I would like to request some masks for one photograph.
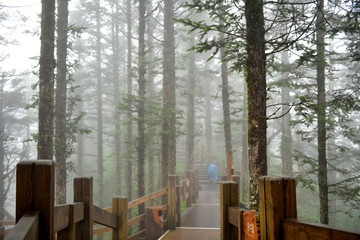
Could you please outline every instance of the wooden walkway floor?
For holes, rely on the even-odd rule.
[[[182,213],[181,218],[181,228],[178,228],[174,231],[169,231],[163,235],[160,239],[165,240],[220,240],[220,207],[219,203],[220,199],[219,190],[219,185],[217,185],[211,189],[206,183],[200,185],[201,189],[199,192],[199,197],[194,205],[193,203],[192,206]]]

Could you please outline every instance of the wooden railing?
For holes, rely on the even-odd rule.
[[[112,231],[112,239],[135,239],[145,236],[145,229],[139,229],[141,230],[128,238],[128,227],[145,220],[146,213],[128,220],[128,210],[155,198],[167,194],[168,203],[162,206],[162,209],[167,211],[164,228],[174,229],[181,224],[180,213],[180,201],[186,201],[188,206],[196,200],[198,188],[197,179],[197,173],[193,171],[186,171],[187,178],[179,182],[179,176],[174,175],[170,175],[168,179],[168,187],[135,200],[128,203],[127,197],[118,197],[112,199],[112,207],[103,209],[97,206],[93,205],[93,181],[92,177],[74,178],[74,203],[54,206],[54,165],[53,161],[47,160],[37,160],[20,162],[17,166],[16,195],[16,226],[7,234],[1,231],[5,229],[0,229],[0,240],[2,240],[4,234],[6,240],[38,239],[51,240],[55,239],[55,234],[57,240],[92,239],[94,235],[110,231]],[[93,230],[93,224],[99,224],[104,226]],[[13,223],[2,221],[3,224]]]
[[[332,227],[322,224],[307,223],[302,221],[297,220],[296,195],[296,186],[294,178],[282,177],[270,177],[266,176],[259,179],[259,197],[260,201],[259,208],[259,213],[245,209],[239,208],[239,185],[235,182],[220,182],[220,189],[221,227],[221,240],[249,239],[276,240],[316,240],[337,239],[360,240],[360,233]]]

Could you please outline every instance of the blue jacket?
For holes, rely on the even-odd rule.
[[[209,167],[208,170],[208,174],[210,178],[210,181],[214,181],[218,180],[218,176],[217,169],[216,165],[212,163]]]

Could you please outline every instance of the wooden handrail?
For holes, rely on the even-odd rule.
[[[62,230],[70,226],[69,212],[70,204],[59,205],[55,206],[54,211],[54,217],[55,215],[54,224],[54,228],[55,232],[61,231]],[[72,204],[74,207],[74,211],[75,223],[76,223],[84,219],[84,204],[83,202],[80,202]]]
[[[128,227],[132,225],[142,221],[143,220],[145,220],[146,214],[141,214],[143,215],[140,215],[136,217],[129,220],[128,219],[127,225]]]
[[[15,223],[16,225],[15,220],[0,220],[0,224],[5,225],[3,226],[8,225],[15,225]]]
[[[158,191],[145,196],[132,201],[128,203],[128,209],[146,202],[159,196],[163,195],[167,193],[167,187],[164,188]]]
[[[18,222],[13,230],[8,235],[5,239],[6,240],[36,240],[38,236],[39,232],[39,212],[28,212],[23,215],[23,216]]]
[[[118,224],[118,217],[113,214],[108,212],[101,208],[97,206],[93,205],[93,221],[99,224],[109,227],[113,228],[117,228]]]

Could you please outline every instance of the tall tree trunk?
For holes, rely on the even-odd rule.
[[[66,120],[66,105],[67,73],[67,45],[68,11],[68,0],[57,0],[58,8],[57,33],[57,64],[56,87],[55,117],[56,127],[55,149],[56,169],[56,196],[57,204],[66,204],[66,185],[67,175],[66,160],[67,156],[66,151],[66,132],[67,127]]]
[[[145,164],[145,150],[146,146],[145,141],[145,76],[146,72],[145,63],[145,10],[146,12],[145,0],[140,0],[139,11],[139,62],[138,67],[139,65],[138,90],[138,117],[137,121],[138,125],[138,177],[138,197],[143,197],[145,194],[145,170],[144,172]],[[140,215],[145,213],[145,204],[140,204],[138,207],[138,214]]]
[[[223,46],[220,50],[221,68],[222,90],[222,97],[223,113],[224,125],[225,147],[225,161],[228,157],[228,153],[233,150],[232,149],[232,138],[231,129],[230,108],[230,96],[229,92],[228,75],[228,70],[227,61],[225,61],[225,49]],[[219,38],[223,43],[224,39],[224,34],[221,32]],[[223,25],[223,20],[221,17],[219,25]],[[229,170],[233,166],[227,166]],[[222,9],[219,11],[223,11]]]
[[[96,68],[97,90],[97,129],[98,151],[98,181],[99,205],[102,206],[104,194],[103,173],[104,172],[103,167],[103,124],[102,101],[102,81],[101,76],[102,78],[101,61],[101,33],[100,4],[100,0],[96,0],[96,58]]]
[[[153,38],[155,22],[152,15],[153,10],[152,1],[147,1],[146,8],[147,6],[147,40],[149,48],[147,51],[147,64],[149,71],[147,71],[147,83],[148,95],[147,99],[149,99],[148,104],[149,109],[154,107],[154,99],[156,99],[154,85],[154,80],[155,76],[154,72],[156,68],[154,60],[155,59],[154,52],[154,38]],[[148,189],[149,193],[155,192],[155,163],[154,150],[156,149],[152,147],[151,151],[148,155],[148,159],[149,165],[148,170],[148,179],[146,180],[148,183]],[[152,142],[156,137],[152,136],[150,142]]]
[[[249,188],[249,170],[248,165],[249,167],[248,154],[248,125],[246,119],[248,118],[247,109],[247,86],[246,81],[244,81],[243,86],[244,87],[243,110],[242,135],[241,133],[242,143],[242,160],[241,164],[242,164],[241,170],[242,168],[241,177],[241,198],[243,202],[247,202],[248,200]]]
[[[259,210],[258,181],[259,177],[267,174],[267,161],[266,146],[267,142],[266,131],[267,127],[266,116],[266,88],[265,49],[263,5],[263,0],[245,0],[245,7],[246,25],[247,31],[246,35],[247,47],[246,77],[248,92],[248,133],[249,155],[250,193],[250,209]]]
[[[175,84],[175,53],[174,20],[174,0],[168,0],[164,2],[164,51],[163,74],[163,108],[162,141],[162,187],[166,187],[168,174],[174,174],[176,169],[176,107]]]
[[[126,180],[127,190],[127,196],[129,200],[132,200],[132,110],[131,108],[132,104],[131,100],[129,100],[129,108],[127,112],[127,142],[126,146],[127,166],[127,176]],[[127,0],[126,12],[127,24],[127,91],[128,99],[132,99],[131,98],[132,92],[132,28],[131,9],[132,5],[131,4],[131,0]]]
[[[113,37],[112,41],[113,55],[113,77],[114,93],[113,91],[114,99],[114,111],[115,131],[114,136],[115,144],[114,146],[115,150],[116,172],[116,190],[117,196],[121,194],[122,170],[121,155],[121,133],[120,112],[118,106],[119,101],[120,103],[120,89],[119,66],[119,60],[120,62],[119,53],[120,50],[119,47],[119,3],[117,0],[115,3],[115,13],[113,17]]]
[[[281,92],[282,104],[283,104],[282,109],[281,128],[282,135],[281,136],[281,144],[280,148],[282,164],[282,174],[288,176],[293,176],[292,159],[292,141],[291,130],[290,126],[291,116],[289,111],[290,107],[287,105],[291,103],[290,102],[289,74],[287,70],[284,70],[282,74]],[[285,67],[289,65],[289,60],[288,51],[284,51],[281,56],[282,58],[282,63]]]
[[[206,161],[215,161],[211,158],[213,158],[212,146],[213,146],[212,125],[212,113],[211,92],[211,82],[210,78],[206,78],[205,81],[208,81],[204,83],[205,87],[205,116],[206,114],[205,121],[205,128],[206,144],[206,148],[205,155]],[[208,69],[207,62],[205,64],[205,69]]]
[[[54,54],[54,42],[55,20],[55,0],[50,0],[46,1],[42,1],[41,28],[41,47],[40,60],[39,83],[39,111],[38,116],[39,118],[37,154],[37,159],[53,159],[53,141],[54,131],[53,127],[54,119],[54,69],[55,65]]]
[[[319,188],[320,208],[320,222],[324,224],[328,224],[328,188],[327,169],[326,146],[326,114],[325,110],[326,106],[325,91],[325,44],[324,39],[325,31],[324,8],[324,0],[317,0],[316,33],[317,59],[316,58],[317,70],[317,104],[318,138],[318,162],[319,166],[318,181]]]
[[[77,138],[77,172],[78,176],[83,176],[84,174],[84,136],[82,133],[78,133]],[[80,113],[83,109],[83,101],[80,101],[78,105],[78,110]],[[82,117],[79,122],[79,128],[83,128],[84,126],[84,121]],[[81,86],[79,89],[79,96],[83,96],[83,89]]]
[[[195,120],[195,106],[194,104],[195,98],[195,53],[196,52],[192,51],[189,54],[189,66],[188,71],[187,94],[187,104],[186,127],[186,158],[187,156],[186,163],[186,170],[193,170],[194,166],[194,147],[195,143],[194,139],[195,137],[194,133],[195,129],[194,130]],[[189,37],[190,41],[190,47],[195,46],[194,42],[195,36],[194,32],[192,32]]]
[[[5,187],[5,175],[4,177],[5,169],[5,150],[4,146],[5,138],[5,129],[3,119],[4,103],[3,98],[3,87],[4,89],[3,83],[1,83],[0,90],[0,219],[4,219],[5,213],[5,202],[6,198]],[[4,79],[1,80],[4,81]]]

